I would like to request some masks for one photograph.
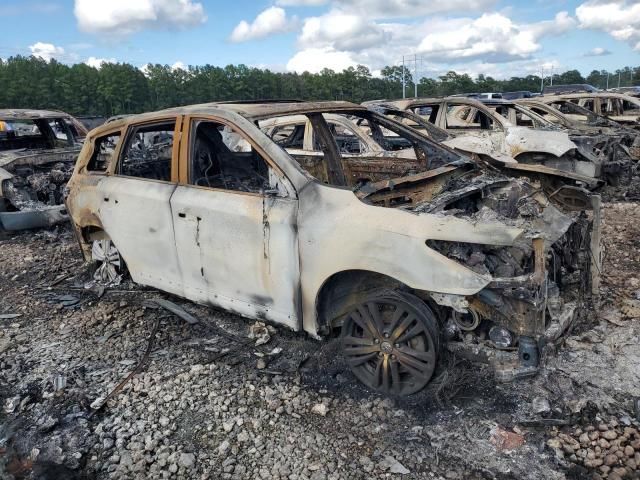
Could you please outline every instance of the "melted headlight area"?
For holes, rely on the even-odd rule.
[[[491,280],[487,287],[475,295],[453,299],[448,296],[432,295],[432,299],[440,306],[449,350],[472,359],[493,364],[498,378],[508,380],[535,372],[541,346],[558,338],[573,321],[577,303],[584,301],[582,294],[590,289],[592,254],[590,246],[593,221],[584,213],[574,217],[562,235],[551,245],[541,237],[529,240],[529,249],[523,243],[508,247],[472,244],[460,242],[428,241],[427,245],[448,258],[464,265],[480,274],[490,276]]]

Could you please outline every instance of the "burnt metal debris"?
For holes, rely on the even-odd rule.
[[[31,110],[0,110],[0,230],[11,231],[51,226],[68,220],[64,203],[64,189],[73,172],[75,162],[80,151],[82,138],[86,135],[86,129],[74,118],[62,112]]]

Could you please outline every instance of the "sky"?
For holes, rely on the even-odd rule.
[[[551,74],[577,68],[585,75],[594,70],[640,65],[640,0],[235,0],[0,0],[0,58],[32,54],[70,64],[83,62],[98,67],[104,62],[128,62],[141,68],[148,63],[159,63],[181,68],[191,65],[214,65],[241,64],[280,71],[317,72],[324,68],[338,70],[362,63],[377,75],[384,66],[405,64],[420,76],[436,77],[450,70],[475,76],[481,74],[502,78],[532,74]]]

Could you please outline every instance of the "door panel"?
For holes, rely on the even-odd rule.
[[[171,198],[172,212],[176,235],[177,254],[182,267],[185,296],[195,301],[220,306],[251,318],[265,318],[298,329],[298,305],[299,273],[297,237],[295,228],[297,213],[297,200],[188,186],[179,186]]]
[[[100,219],[105,230],[117,247],[126,263],[132,278],[135,282],[155,287],[177,295],[183,295],[181,273],[176,253],[170,205],[170,199],[177,185],[167,182],[161,182],[125,177],[112,176],[103,179],[98,185]]]

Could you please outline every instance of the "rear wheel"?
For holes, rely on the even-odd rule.
[[[433,313],[424,302],[417,297],[406,293],[385,291],[368,297],[366,301],[356,306],[346,319],[342,331],[342,349],[347,363],[354,375],[369,388],[394,395],[409,395],[417,392],[425,387],[432,377],[438,357],[439,345],[439,334],[437,321]]]
[[[124,263],[116,247],[110,239],[103,239],[99,240],[94,240],[92,244],[92,259],[97,265],[94,275],[94,279],[101,283],[108,284],[117,282],[124,272]]]

